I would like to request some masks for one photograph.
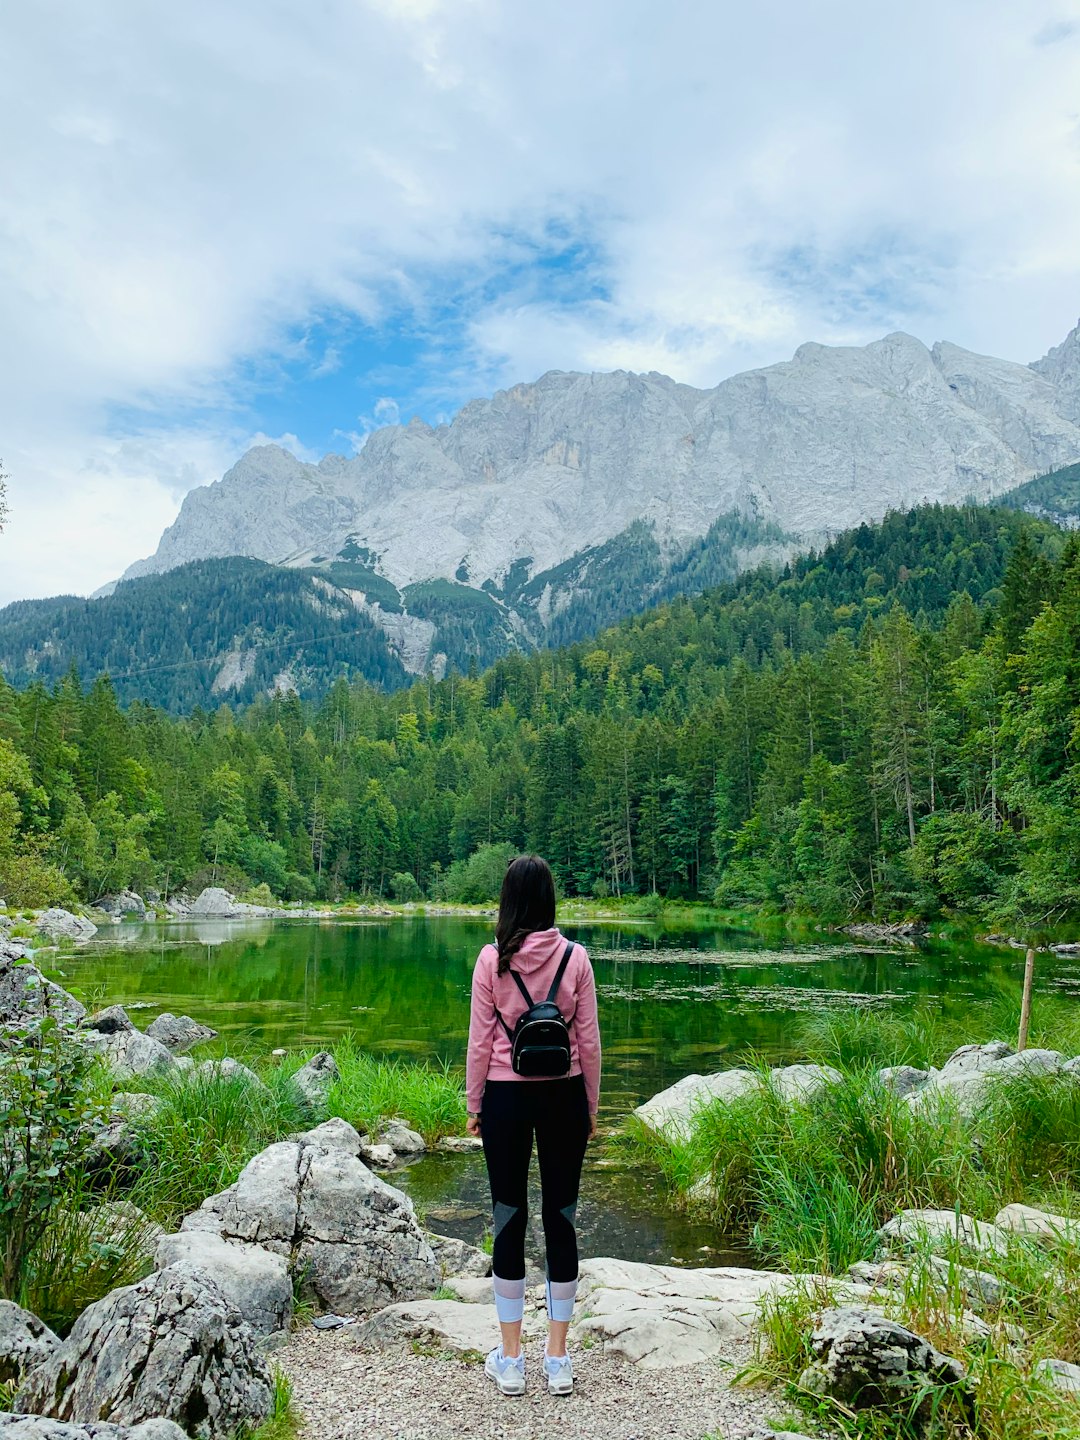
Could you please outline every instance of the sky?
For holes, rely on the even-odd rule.
[[[10,511],[0,542],[0,600],[93,590],[154,549],[188,489],[218,479],[248,445],[273,438],[304,458],[357,451],[373,428],[419,415],[435,424],[471,398],[556,368],[659,370],[699,387],[790,356],[801,342],[864,343],[895,329],[1026,362],[1062,340],[1080,314],[1080,0],[913,0],[883,7],[860,0],[585,0],[188,0],[182,7],[136,0],[35,0],[0,14],[0,446]]]

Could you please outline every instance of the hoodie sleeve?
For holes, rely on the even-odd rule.
[[[497,1022],[492,984],[492,968],[486,952],[491,948],[486,946],[479,954],[473,972],[469,1034],[466,1064],[466,1098],[468,1112],[480,1113]]]
[[[593,970],[585,947],[579,947],[581,955],[577,985],[577,1006],[574,1018],[578,1055],[585,1083],[590,1114],[597,1114],[601,1075],[601,1045],[598,1018],[598,1011]]]

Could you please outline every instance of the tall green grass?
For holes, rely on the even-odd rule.
[[[637,1126],[625,1142],[643,1160],[655,1164],[682,1202],[706,1211],[726,1233],[749,1240],[761,1261],[787,1269],[836,1273],[874,1253],[876,1229],[903,1208],[959,1209],[989,1219],[1001,1205],[1018,1200],[1080,1210],[1080,1087],[1073,1078],[1053,1075],[1000,1077],[988,1087],[986,1101],[971,1120],[965,1119],[947,1093],[914,1107],[883,1085],[874,1068],[850,1068],[811,1098],[783,1100],[764,1069],[756,1089],[732,1101],[713,1103],[694,1116],[690,1134],[668,1141]]]
[[[360,1049],[350,1036],[336,1042],[333,1052],[341,1077],[330,1087],[325,1108],[328,1114],[342,1117],[362,1133],[376,1133],[384,1121],[400,1117],[430,1144],[446,1134],[463,1133],[466,1121],[464,1086],[460,1072],[449,1066],[379,1059]],[[304,1056],[292,1057],[282,1074],[287,1075],[304,1063]]]
[[[207,1197],[233,1184],[245,1164],[263,1147],[311,1124],[311,1113],[286,1075],[272,1068],[265,1072],[265,1085],[254,1085],[244,1076],[198,1073],[149,1078],[144,1087],[161,1101],[156,1110],[139,1114],[131,1121],[141,1159],[128,1197],[154,1219],[170,1229]]]
[[[33,1313],[58,1334],[65,1336],[84,1309],[117,1287],[135,1283],[153,1269],[153,1235],[143,1216],[130,1206],[102,1207],[102,1196],[91,1191],[85,1180],[75,1183],[62,1204],[53,1208],[46,1228],[28,1256],[21,1272],[17,1303]]]

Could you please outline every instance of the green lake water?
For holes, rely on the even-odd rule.
[[[217,1028],[233,1052],[326,1045],[347,1032],[376,1055],[463,1062],[467,1038],[470,976],[477,950],[491,937],[490,923],[471,918],[419,918],[378,921],[211,921],[109,927],[86,948],[57,960],[64,982],[92,1006],[119,1003],[138,1006],[132,1015],[143,1025],[159,1010],[186,1013]],[[929,1000],[969,1018],[971,1039],[981,1039],[977,1011],[1020,987],[1023,954],[974,944],[870,948],[824,936],[798,942],[716,927],[688,929],[622,923],[563,926],[590,949],[597,978],[604,1057],[601,1123],[614,1125],[641,1101],[691,1072],[706,1072],[736,1063],[750,1048],[777,1064],[798,1059],[797,1020],[803,1012],[834,1006],[906,1006]],[[636,1259],[701,1263],[744,1263],[713,1229],[669,1213],[654,1181],[598,1151],[587,1161],[578,1220],[584,1249]],[[483,1228],[488,1200],[482,1156],[427,1158],[394,1177],[427,1209],[432,1227],[476,1241]],[[1041,989],[1080,995],[1080,959],[1046,957],[1038,972]]]

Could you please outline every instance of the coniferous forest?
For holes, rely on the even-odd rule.
[[[566,894],[600,897],[652,894],[837,917],[959,914],[1043,924],[1080,914],[1080,541],[1048,521],[1006,508],[926,506],[855,530],[778,572],[763,568],[693,599],[678,598],[568,648],[505,656],[480,673],[418,682],[390,693],[340,679],[317,704],[288,694],[176,718],[138,699],[122,710],[109,677],[67,677],[18,690],[0,681],[0,893],[13,906],[96,898],[124,887],[170,891],[220,882],[240,892],[260,885],[287,900],[365,896],[487,901],[510,849],[533,848],[550,857]]]

